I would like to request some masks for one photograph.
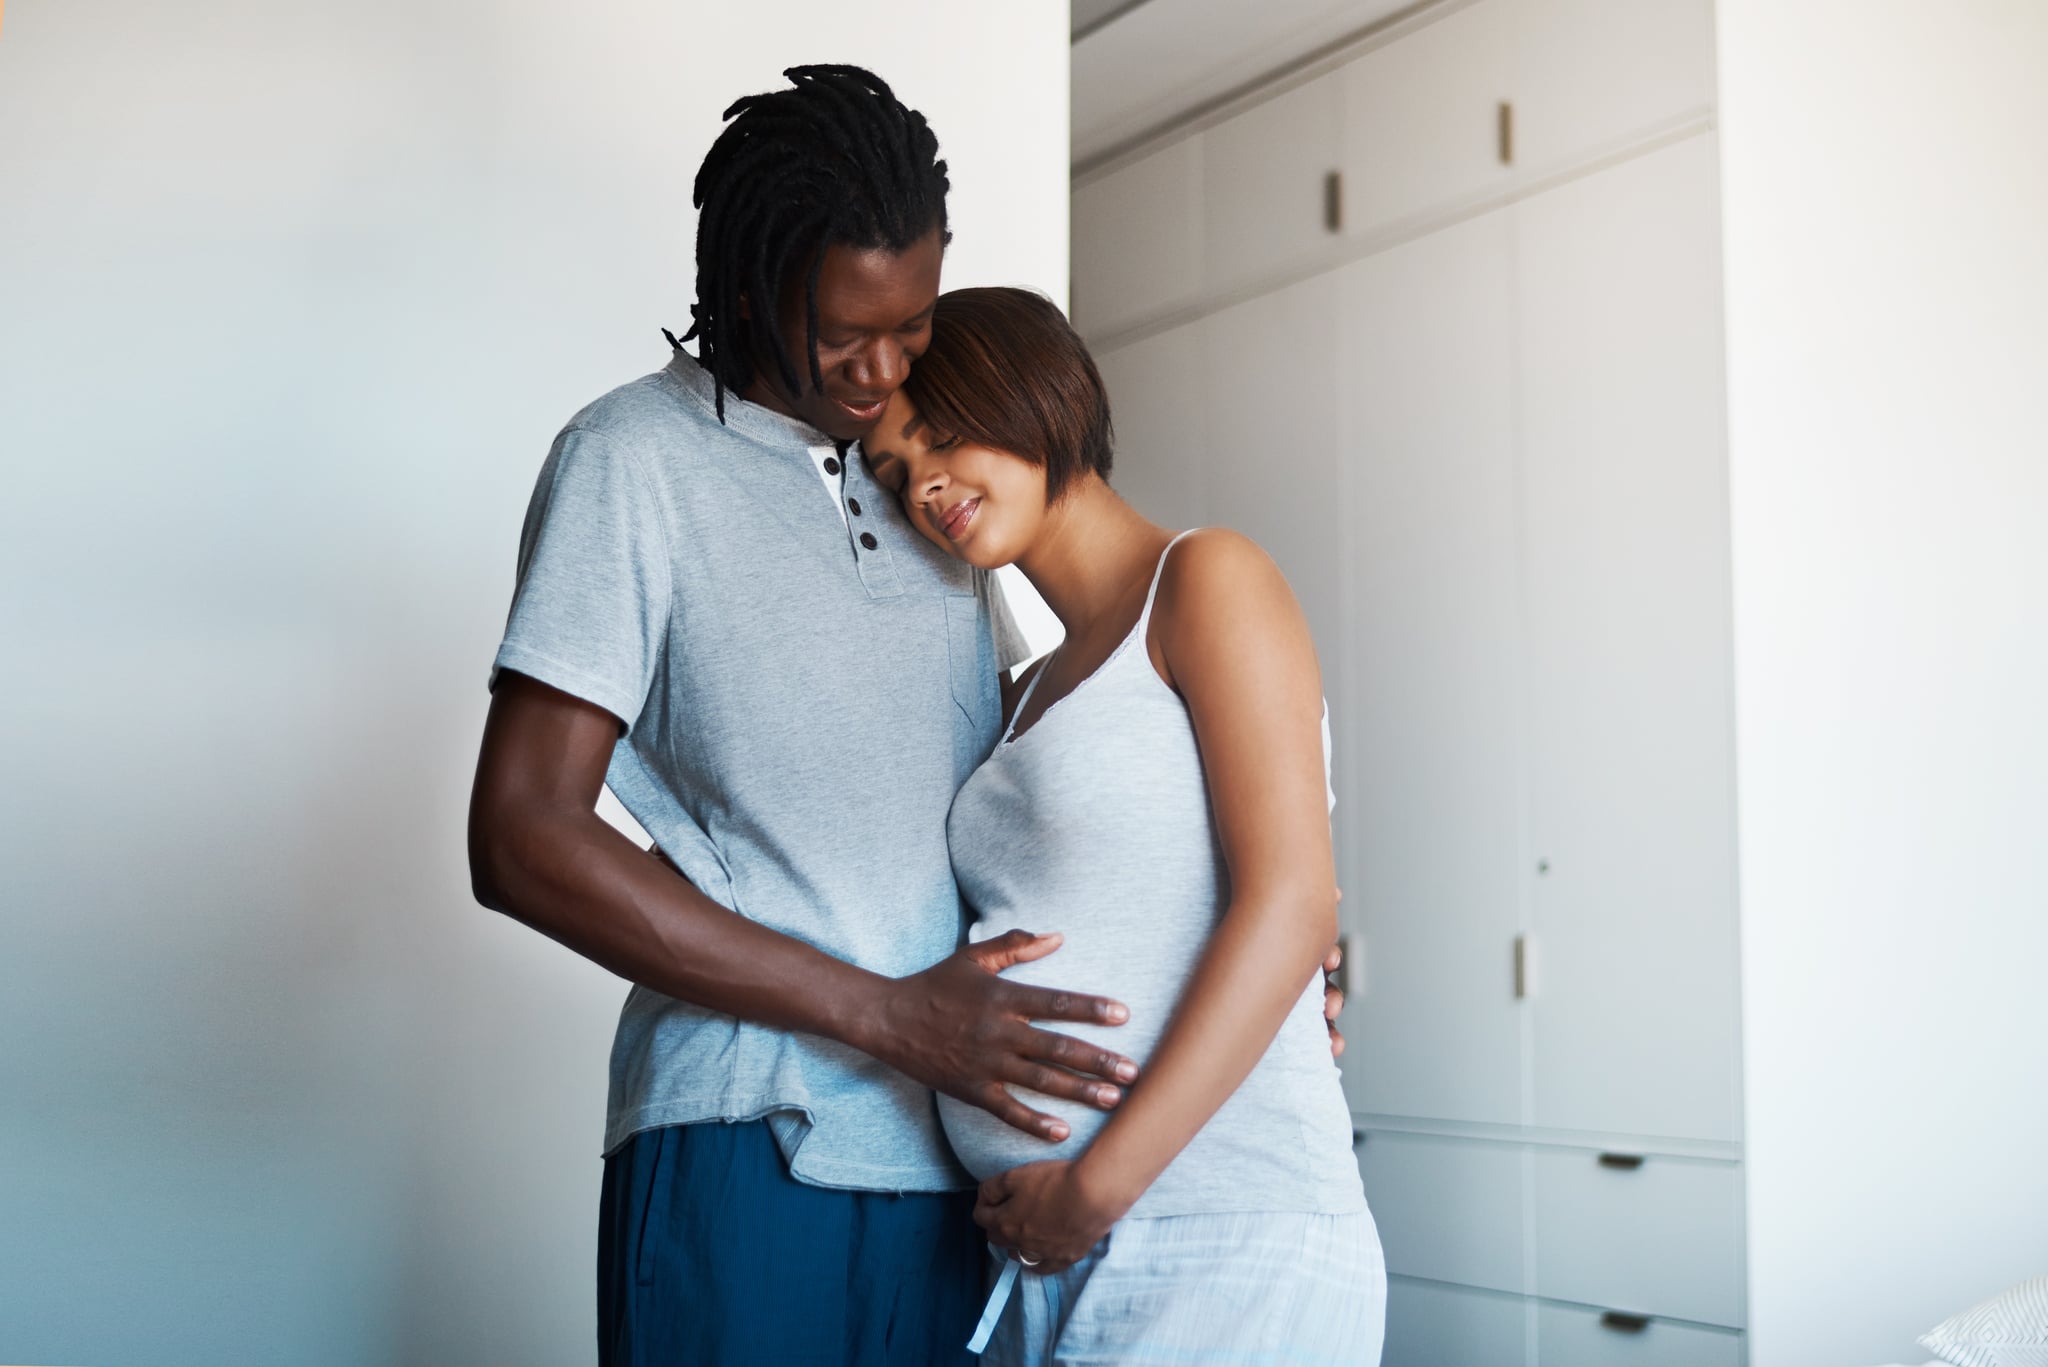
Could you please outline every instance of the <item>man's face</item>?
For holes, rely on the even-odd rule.
[[[826,248],[818,279],[818,359],[823,391],[812,388],[805,351],[807,339],[804,290],[800,271],[779,305],[778,330],[802,384],[797,394],[788,392],[772,357],[757,358],[757,377],[742,397],[800,419],[837,440],[856,440],[871,431],[929,341],[932,313],[938,296],[943,247],[937,228],[902,253],[837,245]]]

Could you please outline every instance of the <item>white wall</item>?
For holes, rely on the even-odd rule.
[[[1922,1359],[1911,1339],[1952,1312],[2048,1265],[2048,154],[2048,8],[2037,1],[1719,0],[1736,606],[1753,1360],[1760,1367],[1830,1367]]]
[[[470,901],[462,847],[464,808],[522,510],[552,433],[585,400],[666,361],[658,327],[687,323],[693,231],[689,184],[725,104],[801,60],[869,63],[933,118],[955,178],[949,284],[1017,282],[1066,293],[1067,8],[1063,5],[624,4],[593,7],[525,0],[209,0],[201,6],[72,0],[8,5],[0,38],[0,658],[0,1332],[0,1361],[119,1364],[554,1364],[589,1360],[604,1061],[622,984]]]

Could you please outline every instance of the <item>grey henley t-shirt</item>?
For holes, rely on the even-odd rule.
[[[992,748],[1000,728],[997,671],[1023,654],[994,585],[918,536],[857,456],[836,461],[843,509],[832,507],[809,449],[830,440],[803,423],[727,394],[725,423],[715,417],[710,376],[680,352],[665,369],[615,390],[573,417],[540,472],[521,538],[516,592],[496,663],[611,711],[626,724],[608,768],[607,784],[694,886],[723,906],[848,962],[893,978],[920,971],[959,946],[966,918],[949,861],[945,821],[956,791]],[[817,1185],[872,1190],[946,1190],[972,1185],[945,1145],[931,1093],[871,1058],[831,1041],[739,1021],[635,986],[622,1011],[611,1059],[605,1152],[650,1127],[767,1117],[797,1179]]]

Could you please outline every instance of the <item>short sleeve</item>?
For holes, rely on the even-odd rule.
[[[997,670],[1005,673],[1034,657],[1029,644],[1011,612],[996,573],[977,568],[974,572],[975,591],[989,617]]]
[[[522,531],[516,590],[494,669],[511,669],[607,710],[630,727],[639,715],[653,683],[667,639],[673,574],[659,506],[631,454],[598,432],[572,427],[559,435],[538,480]]]

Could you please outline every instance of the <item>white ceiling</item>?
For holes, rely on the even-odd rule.
[[[1072,157],[1079,164],[1137,138],[1207,102],[1246,85],[1406,9],[1414,8],[1417,0],[1072,0],[1072,30],[1082,35],[1072,48]]]

